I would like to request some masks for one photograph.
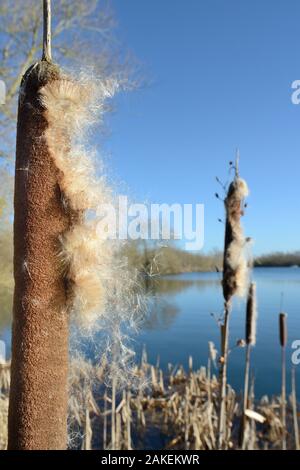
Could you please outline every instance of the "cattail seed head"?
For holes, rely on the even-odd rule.
[[[227,195],[224,202],[226,213],[226,224],[224,249],[223,272],[223,293],[226,303],[235,295],[244,296],[247,289],[248,277],[248,264],[245,255],[246,240],[244,236],[241,224],[241,218],[243,214],[244,199],[248,194],[248,190],[247,183],[239,177],[235,177],[229,187]]]
[[[16,154],[14,213],[14,273],[15,283],[13,315],[15,328],[12,333],[12,356],[10,398],[9,403],[8,448],[16,450],[49,449],[64,449],[67,444],[67,394],[69,321],[65,311],[66,287],[60,266],[56,259],[57,247],[57,240],[70,226],[70,217],[63,208],[59,186],[59,171],[53,159],[51,151],[45,139],[48,126],[46,111],[39,99],[40,90],[49,86],[55,81],[60,80],[61,73],[58,67],[45,61],[40,61],[31,66],[25,74],[22,80],[19,97]],[[23,168],[31,169],[24,173]]]
[[[130,269],[126,258],[121,251],[122,241],[110,239],[109,234],[98,229],[106,212],[107,205],[116,209],[116,194],[107,182],[103,168],[98,159],[96,150],[91,148],[88,142],[88,137],[95,124],[101,122],[106,108],[105,101],[117,92],[119,84],[115,78],[101,80],[82,72],[74,76],[63,73],[49,82],[39,90],[39,101],[48,124],[42,136],[58,172],[58,185],[65,202],[66,210],[70,216],[70,227],[61,233],[56,244],[57,262],[64,277],[66,288],[65,304],[72,323],[77,323],[71,340],[71,354],[79,354],[76,346],[78,342],[77,334],[92,337],[100,333],[105,340],[98,344],[96,355],[100,354],[107,359],[109,366],[106,371],[106,381],[113,380],[120,386],[137,383],[132,364],[133,353],[130,348],[128,334],[129,328],[134,331],[139,318],[146,307],[146,299],[140,286],[137,271]]]
[[[256,330],[257,318],[256,295],[256,284],[252,282],[249,287],[247,303],[246,312],[246,343],[249,345],[255,345],[256,341]]]
[[[287,343],[287,315],[284,313],[280,313],[279,316],[279,331],[280,343],[281,347],[285,347]]]
[[[223,324],[220,325],[221,342],[221,355],[224,356],[225,350],[225,325]]]

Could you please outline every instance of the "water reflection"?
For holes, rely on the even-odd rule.
[[[188,273],[183,275],[169,276],[156,283],[155,292],[156,301],[152,305],[150,313],[138,338],[139,345],[138,352],[146,345],[150,361],[154,362],[159,355],[162,367],[167,367],[168,362],[182,364],[187,368],[189,355],[193,355],[195,367],[206,364],[208,355],[208,342],[213,341],[218,349],[220,340],[219,328],[209,312],[215,312],[217,316],[221,315],[223,308],[223,299],[219,273]],[[281,308],[288,313],[289,338],[287,352],[287,364],[288,372],[287,385],[289,390],[290,384],[291,356],[293,352],[292,345],[293,341],[300,338],[300,318],[299,314],[300,302],[300,269],[290,268],[259,268],[254,270],[254,278],[257,283],[258,305],[258,321],[257,344],[253,351],[252,373],[255,377],[255,386],[257,395],[280,393],[280,350],[278,334],[278,315]],[[235,347],[237,339],[244,338],[245,324],[245,301],[235,299],[230,328],[230,338],[229,381],[238,391],[242,389],[245,350]],[[299,378],[300,368],[298,365],[296,372]]]
[[[188,279],[183,277],[175,276],[169,276],[158,279],[152,283],[151,288],[154,294],[166,294],[170,295],[173,294],[177,294],[191,288],[196,288],[199,292],[209,289],[213,286],[221,285],[219,279]]]
[[[176,304],[172,302],[172,298],[181,293],[185,293],[188,295],[188,290],[195,289],[199,294],[214,287],[219,286],[219,279],[187,279],[183,276],[166,276],[166,277],[154,279],[147,285],[152,297],[152,300],[150,304],[148,313],[143,323],[143,330],[147,331],[154,330],[165,330],[171,327],[181,310]]]
[[[165,300],[155,299],[151,305],[148,313],[143,323],[143,330],[147,331],[156,330],[166,330],[171,327],[177,316],[180,311],[180,309]]]

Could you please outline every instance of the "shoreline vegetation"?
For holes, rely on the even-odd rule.
[[[129,265],[137,269],[146,275],[152,276],[155,275],[171,275],[196,272],[205,272],[222,271],[223,257],[223,252],[216,250],[205,254],[199,253],[188,252],[173,246],[167,246],[149,247],[145,244],[131,242],[126,246],[125,251],[128,258]],[[257,268],[262,267],[300,267],[300,251],[294,252],[274,252],[258,256],[253,259],[253,267]]]

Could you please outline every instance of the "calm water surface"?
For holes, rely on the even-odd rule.
[[[219,273],[189,273],[180,275],[165,277],[157,283],[152,308],[139,335],[135,338],[134,345],[139,358],[144,344],[146,347],[149,361],[155,363],[158,357],[162,368],[167,369],[167,363],[188,365],[188,357],[192,355],[195,367],[206,364],[208,355],[208,342],[213,341],[219,350],[219,329],[215,320],[222,315],[222,294]],[[266,394],[280,394],[280,351],[278,335],[278,314],[281,308],[288,313],[288,326],[289,334],[287,350],[287,366],[289,373],[291,368],[292,342],[300,337],[300,268],[259,268],[254,270],[254,279],[257,283],[258,307],[258,321],[257,342],[252,354],[252,370],[255,377],[256,396]],[[237,340],[244,337],[245,321],[245,302],[235,301],[231,319],[230,332],[229,381],[238,391],[242,389],[245,349],[235,347]],[[10,343],[10,331],[8,326],[0,326],[0,340]],[[296,368],[298,387],[298,396],[300,396],[300,364]],[[290,374],[288,374],[288,385],[290,382]]]
[[[161,367],[166,368],[168,363],[188,365],[188,357],[192,356],[196,367],[207,363],[209,341],[213,341],[218,350],[220,341],[219,330],[216,320],[222,315],[222,292],[220,284],[220,275],[216,273],[189,273],[164,278],[158,285],[158,291],[160,298],[156,303],[150,316],[137,340],[137,350],[141,351],[142,343],[146,345],[149,360],[154,362],[159,355]],[[256,268],[253,277],[257,284],[258,316],[257,343],[252,352],[252,371],[255,377],[256,396],[266,394],[280,394],[280,353],[278,329],[278,315],[281,309],[288,313],[288,325],[287,368],[289,372],[291,368],[292,342],[300,337],[300,268]],[[245,325],[245,301],[235,301],[231,317],[230,332],[229,381],[238,391],[242,390],[244,367],[245,349],[235,347],[237,340],[244,337]],[[296,368],[298,387],[298,396],[300,396],[300,364]],[[288,374],[288,385],[290,382],[290,374]]]

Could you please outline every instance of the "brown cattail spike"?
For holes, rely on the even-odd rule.
[[[30,68],[23,78],[19,101],[15,182],[14,215],[14,275],[15,283],[13,315],[11,380],[8,433],[8,447],[15,450],[58,449],[65,449],[67,444],[67,386],[68,364],[68,316],[65,311],[66,297],[65,283],[57,258],[57,240],[70,227],[70,219],[62,204],[59,186],[59,173],[44,137],[48,126],[45,109],[41,106],[39,93],[42,87],[60,77],[58,68],[46,61],[41,61]]]
[[[286,323],[287,315],[284,313],[280,313],[279,316],[279,327],[280,339],[280,343],[281,347],[285,347],[287,343],[287,321]]]
[[[238,295],[243,296],[247,287],[247,276],[248,268],[244,253],[246,242],[241,224],[241,218],[243,214],[244,199],[248,194],[248,188],[246,182],[237,176],[229,186],[228,192],[225,200],[226,220],[223,268],[223,293],[225,301],[229,301],[234,295]]]
[[[247,302],[246,315],[246,334],[245,338],[247,344],[255,345],[256,341],[256,323],[257,319],[256,296],[256,284],[251,282],[249,289]]]

